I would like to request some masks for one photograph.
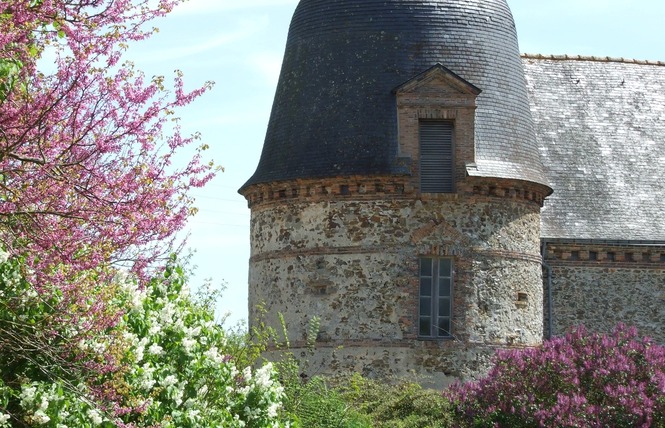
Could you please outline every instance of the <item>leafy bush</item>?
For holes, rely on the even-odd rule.
[[[133,365],[123,380],[148,399],[146,409],[136,419],[142,427],[157,424],[167,427],[208,426],[269,427],[277,424],[283,389],[276,380],[276,374],[269,363],[253,372],[250,367],[237,367],[234,355],[226,353],[227,339],[225,332],[214,320],[214,299],[204,297],[197,302],[190,299],[182,269],[176,266],[168,266],[163,277],[154,279],[144,293],[132,291],[135,305],[125,318],[127,329],[125,336],[131,344],[128,362]]]
[[[114,293],[107,306],[121,310],[118,322],[103,330],[79,332],[87,328],[87,320],[82,318],[77,324],[58,324],[58,294],[54,293],[45,300],[20,274],[21,263],[0,251],[0,427],[134,427],[233,427],[264,428],[280,426],[283,389],[277,381],[277,373],[269,363],[254,370],[244,364],[256,351],[250,347],[242,358],[237,359],[228,351],[237,352],[243,339],[229,339],[223,328],[214,321],[214,299],[209,293],[197,298],[189,294],[183,270],[173,262],[142,288],[129,278],[117,278],[116,285],[100,284],[100,289],[112,289]],[[18,349],[17,333],[21,336],[23,345]]]
[[[310,379],[303,375],[309,362],[305,359],[297,359],[290,350],[284,322],[282,318],[283,340],[279,339],[275,330],[269,327],[254,328],[253,337],[266,347],[269,342],[275,347],[275,355],[280,355],[274,363],[279,375],[279,379],[284,389],[283,406],[284,412],[293,423],[292,428],[372,428],[369,420],[354,409],[351,403],[347,402],[335,388],[331,388],[326,377],[316,376]],[[318,324],[318,318],[314,317],[313,324]],[[311,329],[315,329],[316,325],[310,325]]]
[[[400,380],[395,383],[383,382],[367,379],[356,373],[350,376],[340,375],[332,377],[316,376],[309,380],[301,374],[308,371],[309,363],[306,358],[296,358],[291,351],[284,320],[280,313],[281,337],[276,330],[263,324],[260,318],[256,323],[259,327],[253,332],[259,343],[270,344],[276,355],[282,356],[275,362],[284,388],[285,396],[283,401],[285,412],[296,421],[294,427],[313,428],[440,428],[452,426],[452,412],[448,400],[443,397],[439,391],[424,389],[416,383]],[[319,326],[319,317],[311,317],[307,332],[307,346],[311,352],[314,348]]]
[[[299,386],[292,385],[286,389],[288,398],[285,403],[285,407],[290,411],[296,421],[296,425],[305,428],[371,428],[370,418],[364,416],[353,407],[353,403],[347,401],[337,389],[330,387],[323,377],[315,377],[306,382],[301,382]]]
[[[523,350],[506,350],[498,352],[493,367],[487,377],[477,382],[454,385],[446,394],[455,405],[460,425],[480,427],[654,427],[665,427],[665,347],[653,343],[648,338],[640,339],[635,329],[619,325],[610,335],[591,334],[582,327],[574,329],[564,337],[547,341],[542,347]]]
[[[424,389],[416,383],[401,381],[396,384],[391,384],[363,378],[359,373],[348,377],[331,379],[318,376],[304,383],[298,376],[298,363],[292,360],[292,381],[284,382],[286,395],[284,402],[285,407],[297,421],[296,426],[311,428],[442,428],[453,426],[452,412],[448,402],[439,391]],[[284,370],[280,369],[280,374],[285,374]],[[284,367],[283,361],[280,368]]]
[[[416,383],[404,381],[400,381],[395,384],[384,383],[364,378],[356,374],[339,387],[347,403],[352,403],[359,412],[368,416],[373,422],[372,426],[378,428],[442,428],[452,426],[452,413],[448,402],[439,391],[424,389]]]

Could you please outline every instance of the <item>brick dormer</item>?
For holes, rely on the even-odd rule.
[[[459,182],[466,176],[466,165],[475,163],[474,123],[477,97],[482,91],[441,64],[437,64],[397,87],[393,91],[396,97],[398,130],[398,155],[409,166],[413,180],[413,186],[423,193],[454,193]],[[442,187],[435,185],[443,181],[447,183]],[[428,152],[421,154],[421,148]],[[436,181],[434,187],[429,183]]]

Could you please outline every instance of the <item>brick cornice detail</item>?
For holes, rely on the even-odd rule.
[[[289,349],[315,349],[330,348],[334,349],[351,348],[397,348],[420,349],[444,349],[450,347],[456,348],[470,346],[468,344],[479,345],[487,349],[521,349],[534,348],[531,346],[522,344],[490,343],[476,343],[452,338],[432,339],[420,339],[415,336],[405,336],[404,338],[398,339],[336,339],[325,341],[317,340],[313,346],[305,341],[301,340],[295,341],[289,341]],[[273,351],[284,350],[283,346],[272,344],[268,346],[268,350]]]
[[[300,180],[255,184],[244,189],[243,196],[247,199],[249,208],[283,203],[289,201],[317,202],[322,201],[355,200],[408,199],[433,200],[452,200],[471,197],[496,198],[535,203],[542,207],[545,198],[550,189],[538,184],[519,180],[468,177],[457,185],[457,193],[420,193],[412,184],[412,176],[350,176],[322,179]]]
[[[585,244],[571,243],[552,243],[546,246],[547,251],[544,257],[550,265],[565,266],[606,267],[647,268],[665,269],[665,246],[620,245]]]

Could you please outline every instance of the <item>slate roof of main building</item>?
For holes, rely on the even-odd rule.
[[[632,241],[665,241],[665,63],[604,58],[526,55],[523,59],[531,107],[539,148],[549,182],[554,191],[546,201],[542,213],[542,238]]]

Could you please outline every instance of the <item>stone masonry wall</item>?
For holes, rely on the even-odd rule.
[[[530,201],[481,196],[460,198],[456,195],[440,195],[430,199],[288,201],[281,204],[269,203],[253,207],[251,228],[252,256],[250,262],[250,323],[259,315],[258,304],[266,309],[268,324],[278,327],[278,312],[284,315],[291,344],[296,350],[305,346],[308,321],[314,315],[321,319],[315,354],[308,357],[313,372],[352,369],[376,376],[405,375],[413,371],[420,375],[435,376],[438,386],[454,377],[470,377],[481,372],[495,347],[538,345],[542,339],[542,282],[539,249],[539,204]],[[419,256],[454,256],[453,339],[432,341],[418,339],[418,264]]]
[[[665,343],[665,330],[662,325],[665,318],[665,247],[647,246],[624,246],[567,244],[549,244],[546,259],[552,270],[552,335],[562,335],[570,327],[582,324],[591,331],[610,332],[617,323],[636,326],[640,334],[651,337],[660,343]],[[546,291],[545,330],[547,334],[548,322],[547,299],[547,281],[545,282]]]

